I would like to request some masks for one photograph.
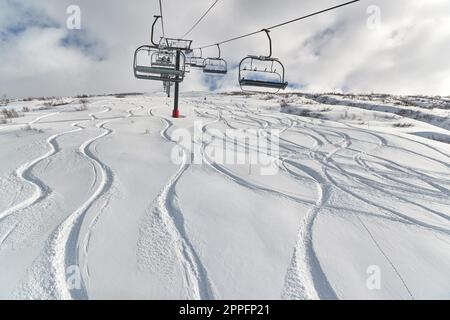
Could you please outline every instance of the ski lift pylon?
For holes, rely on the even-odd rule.
[[[272,41],[270,35],[270,31],[266,29],[261,31],[265,32],[269,40],[269,47],[270,51],[268,56],[254,56],[250,55],[241,60],[239,67],[239,82],[240,86],[243,91],[248,91],[265,92],[258,88],[273,89],[273,93],[286,89],[289,83],[285,81],[285,66],[276,58],[272,58]],[[253,88],[253,90],[249,90],[249,88]]]

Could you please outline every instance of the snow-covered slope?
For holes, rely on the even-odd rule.
[[[412,107],[404,103],[401,108],[432,115],[414,117],[393,107],[394,98],[347,97],[294,94],[286,96],[245,96],[234,94],[195,94],[185,94],[181,100],[182,119],[170,119],[170,100],[157,95],[88,98],[87,111],[77,99],[67,99],[68,105],[43,108],[43,101],[14,101],[7,107],[25,111],[23,116],[0,126],[0,299],[94,299],[121,298],[154,299],[409,299],[450,298],[450,146],[438,141],[450,136],[446,120],[448,99],[433,99],[441,104],[433,109],[427,108],[427,100],[416,98]],[[277,172],[262,175],[259,165],[212,162],[217,144],[231,138],[224,131],[241,129],[280,130]],[[180,129],[194,130],[195,126],[203,135],[203,139],[193,138],[192,143],[201,161],[190,163],[188,150],[178,147],[179,161],[173,161]]]

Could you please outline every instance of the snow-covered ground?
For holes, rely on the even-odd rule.
[[[65,99],[66,105],[45,107],[43,101],[13,101],[6,108],[17,110],[22,116],[0,125],[0,299],[106,299],[110,298],[171,299],[411,299],[450,298],[450,145],[449,98],[288,94],[283,96],[191,93],[181,98],[182,119],[170,119],[171,101],[161,95],[88,97],[85,109],[78,99]],[[240,129],[280,130],[278,166],[274,174],[263,175],[258,165],[212,162],[216,144],[231,137],[216,133]],[[203,161],[190,164],[187,149],[175,148],[179,129],[193,130],[194,125],[199,127],[205,139],[192,139]],[[182,155],[180,162],[173,161],[174,149]]]

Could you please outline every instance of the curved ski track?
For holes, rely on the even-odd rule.
[[[163,222],[166,229],[174,241],[176,252],[184,271],[184,280],[191,299],[202,300],[212,300],[217,298],[214,287],[209,278],[207,271],[189,238],[185,228],[185,224],[183,214],[179,206],[176,193],[176,185],[183,175],[190,167],[187,160],[190,155],[185,148],[184,148],[171,138],[169,131],[173,124],[172,122],[164,117],[155,115],[153,109],[149,109],[148,115],[158,117],[164,125],[159,134],[166,142],[175,143],[183,151],[183,160],[178,170],[170,179],[164,187],[153,203],[157,213]]]
[[[306,174],[316,183],[319,198],[304,218],[299,229],[298,242],[293,255],[291,263],[287,271],[285,289],[281,296],[287,299],[336,299],[337,297],[333,289],[321,267],[313,246],[312,236],[314,227],[314,222],[322,207],[343,210],[327,203],[334,189],[339,190],[366,203],[391,214],[391,217],[375,215],[380,218],[417,226],[449,236],[449,230],[431,225],[405,215],[368,200],[341,186],[332,177],[329,171],[335,171],[367,188],[371,188],[387,195],[386,191],[381,187],[369,184],[369,180],[358,175],[352,174],[340,166],[334,158],[344,150],[356,153],[353,157],[354,162],[364,170],[390,183],[394,181],[402,184],[403,191],[408,193],[423,192],[423,188],[417,187],[372,170],[361,158],[369,156],[380,161],[385,161],[397,168],[403,167],[393,162],[375,155],[377,150],[381,148],[392,148],[412,154],[448,167],[448,163],[402,148],[390,147],[386,139],[370,131],[346,126],[350,130],[364,133],[375,138],[379,142],[370,150],[362,151],[351,148],[352,140],[365,143],[370,141],[360,141],[337,129],[323,124],[319,128],[311,126],[311,120],[287,115],[279,115],[283,118],[288,119],[290,123],[285,123],[282,119],[272,114],[254,113],[244,106],[237,106],[238,112],[243,114],[249,122],[234,112],[235,108],[230,107],[226,109],[209,104],[208,108],[218,112],[218,119],[230,128],[234,128],[230,122],[238,122],[266,130],[273,127],[281,128],[282,133],[290,130],[312,138],[314,143],[310,150],[311,159],[316,161],[322,168],[322,172],[318,172],[310,167],[302,165],[289,157],[281,157],[281,171],[298,180],[302,179],[285,165],[287,164]],[[294,201],[306,203],[300,199],[255,184],[239,177],[223,166],[213,162],[207,157],[205,150],[206,146],[202,146],[202,152],[205,162],[219,173],[236,183],[252,190],[260,192],[265,192]],[[362,219],[367,214],[353,210],[345,210],[353,212],[380,252],[386,259],[403,284],[411,299],[414,297],[397,267],[393,263]],[[399,171],[411,174],[427,183],[437,191],[432,193],[427,189],[429,196],[436,196],[443,193],[448,195],[448,190],[433,181],[432,177],[411,168],[404,168]],[[304,147],[280,137],[280,153],[289,154],[304,151]],[[402,196],[390,195],[397,199],[415,205],[448,221],[450,216],[419,204]],[[331,136],[341,139],[336,145],[336,149],[323,155],[318,149],[325,144],[334,144],[327,136]],[[201,111],[203,103],[198,103],[195,113],[201,117],[210,117],[210,113]],[[448,155],[434,147],[429,148],[448,158]],[[223,115],[223,111],[227,111],[231,116],[227,120]],[[263,117],[271,118],[278,121],[276,125]],[[208,133],[207,126],[204,126],[203,133]],[[227,139],[227,137],[219,137],[215,136],[212,138]],[[412,142],[417,141],[402,137]]]
[[[85,280],[82,276],[82,287],[72,291],[67,285],[66,271],[69,266],[80,266],[79,257],[80,251],[80,231],[86,215],[88,211],[93,205],[97,201],[109,191],[113,185],[114,177],[113,171],[96,156],[90,149],[94,143],[112,134],[114,131],[106,127],[106,125],[118,120],[129,118],[133,116],[133,109],[129,109],[126,116],[104,121],[96,124],[96,127],[102,131],[99,135],[84,142],[79,148],[79,152],[87,159],[100,169],[100,181],[98,187],[86,202],[84,203],[63,222],[57,229],[50,238],[48,252],[53,253],[50,257],[56,279],[56,283],[59,293],[63,299],[88,299],[88,294],[85,285]],[[101,113],[110,112],[110,107]],[[144,107],[138,106],[135,110],[141,109]],[[87,255],[85,247],[83,253]],[[91,115],[93,120],[98,119]],[[94,220],[98,218],[94,216]]]
[[[292,115],[252,110],[244,104],[220,104],[192,98],[189,102],[193,108],[195,116],[209,120],[202,128],[203,133],[211,136],[208,143],[201,141],[200,150],[204,163],[224,178],[252,191],[308,206],[309,210],[303,213],[291,259],[286,271],[281,298],[286,299],[339,299],[338,294],[323,269],[314,247],[314,225],[320,214],[336,214],[345,218],[349,214],[357,218],[363,231],[367,233],[373,244],[391,267],[403,285],[410,298],[414,300],[414,294],[402,275],[401,269],[395,265],[370,228],[365,217],[374,217],[420,228],[446,237],[450,236],[450,227],[442,226],[450,220],[449,214],[421,204],[417,199],[430,199],[442,205],[449,204],[450,187],[448,182],[450,176],[443,176],[442,172],[421,170],[403,165],[382,156],[380,150],[392,150],[449,168],[450,155],[437,148],[401,135],[392,136],[428,148],[431,154],[422,154],[410,149],[389,144],[388,135],[348,125],[333,126],[331,122],[319,121]],[[126,116],[101,120],[93,113],[89,114],[90,120],[72,122],[73,129],[53,135],[46,140],[49,149],[45,154],[18,167],[14,173],[22,183],[33,185],[34,191],[30,197],[0,213],[0,223],[9,217],[40,202],[51,195],[52,190],[32,173],[36,166],[61,151],[56,140],[63,136],[87,129],[81,124],[90,121],[98,121],[95,127],[101,132],[96,136],[83,142],[79,147],[79,152],[94,168],[95,176],[91,186],[92,194],[53,231],[42,253],[51,268],[44,271],[50,278],[55,297],[65,299],[89,299],[86,281],[90,276],[88,254],[93,229],[113,196],[114,172],[96,155],[95,145],[115,132],[106,126],[112,122],[135,116],[134,112],[144,107],[133,104],[138,108],[127,110]],[[280,155],[276,160],[280,168],[280,173],[300,183],[307,181],[316,185],[317,198],[313,201],[260,184],[235,173],[224,165],[215,162],[208,156],[207,149],[214,139],[229,140],[229,135],[216,136],[209,131],[208,127],[222,122],[229,129],[236,129],[238,125],[261,130],[279,129],[281,134],[288,133],[304,137],[311,145],[302,145],[291,138],[280,136]],[[213,299],[220,298],[197,251],[188,234],[176,191],[177,184],[191,166],[188,160],[191,154],[172,139],[170,132],[174,125],[172,121],[155,113],[153,109],[148,109],[148,115],[159,118],[162,124],[160,135],[165,142],[178,145],[184,160],[150,205],[151,212],[159,217],[173,242],[167,244],[175,249],[176,256],[182,267],[184,285],[189,299]],[[375,194],[392,199],[393,203],[402,202],[442,221],[441,226],[406,214],[399,209],[361,195],[353,185]],[[84,259],[82,285],[81,290],[71,290],[68,285],[66,271],[68,266],[79,266],[81,254]],[[331,201],[336,193],[360,201],[365,207],[374,208],[374,212],[344,207]],[[20,124],[1,127],[0,131],[13,127],[31,125],[60,112],[55,112],[38,117],[27,124]],[[104,202],[90,221],[85,221],[88,211],[103,198]],[[0,249],[17,225],[20,221],[12,225],[0,239]],[[424,182],[420,187],[404,180],[404,176]],[[81,239],[81,227],[87,223],[87,231]],[[356,168],[366,175],[356,173],[350,168]],[[314,165],[310,166],[301,161],[303,158]],[[99,113],[107,113],[113,109],[106,108]],[[431,155],[439,155],[439,159]]]

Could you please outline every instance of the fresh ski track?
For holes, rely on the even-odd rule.
[[[153,203],[157,212],[160,216],[168,232],[175,243],[176,252],[184,270],[184,280],[189,291],[189,295],[190,299],[203,300],[212,300],[216,298],[215,290],[208,276],[207,271],[189,238],[186,232],[184,218],[178,203],[176,192],[176,186],[178,182],[183,175],[189,168],[187,157],[190,156],[184,148],[179,145],[183,153],[183,160],[177,172],[169,180]],[[173,123],[164,117],[158,116],[164,126],[160,132],[161,137],[168,142],[178,144],[173,140],[168,132],[173,125]],[[149,116],[156,116],[150,108]]]

